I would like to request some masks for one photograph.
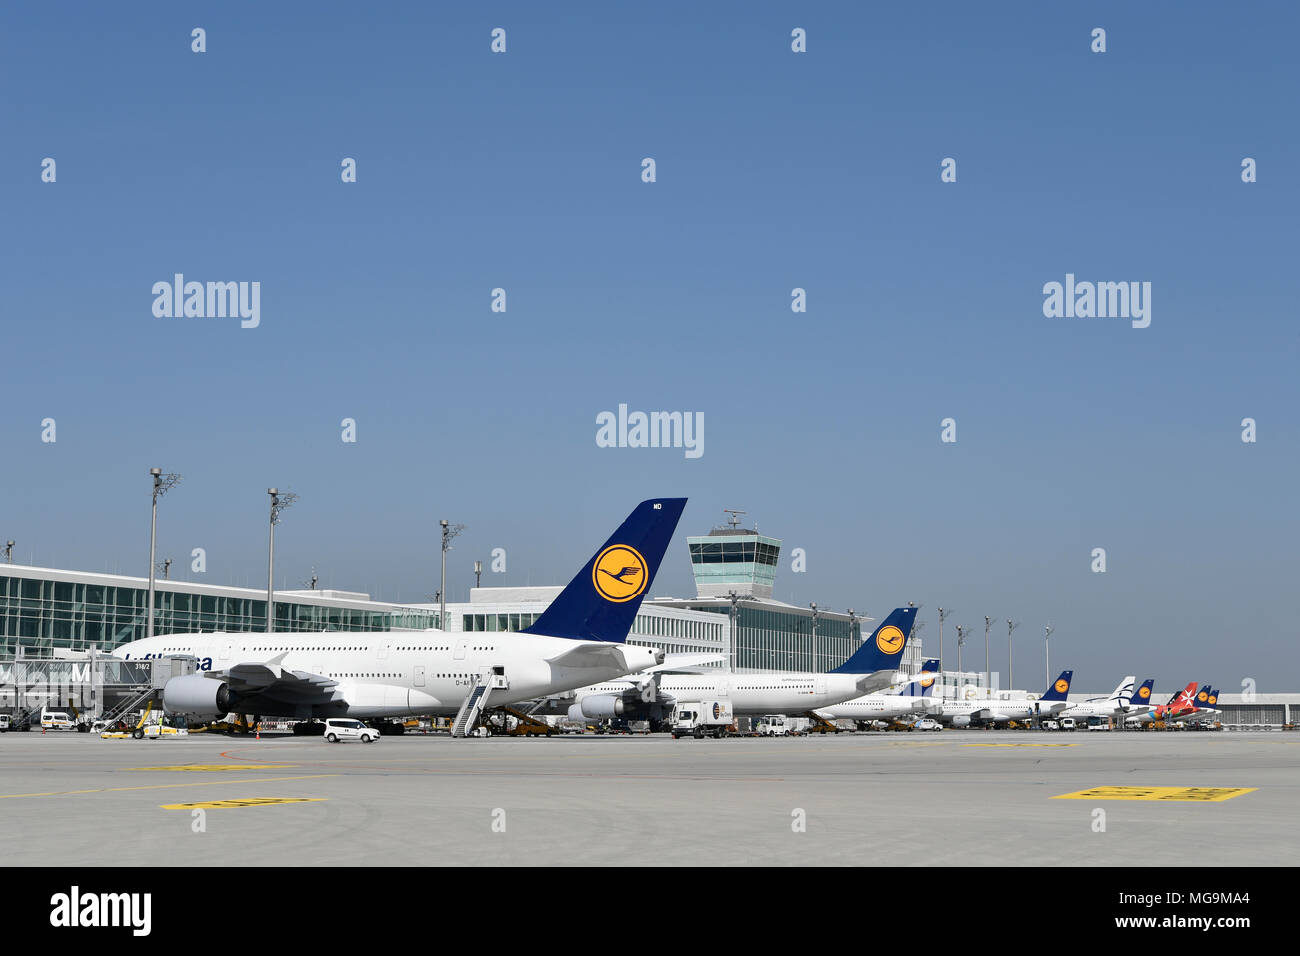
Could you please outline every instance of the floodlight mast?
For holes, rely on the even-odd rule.
[[[289,491],[281,491],[277,488],[271,487],[267,492],[270,497],[269,541],[268,560],[268,582],[266,608],[267,633],[273,633],[275,626],[273,577],[274,565],[275,527],[279,522],[281,513],[298,499],[298,495]]]
[[[149,570],[149,582],[146,624],[146,637],[154,637],[154,620],[156,577],[156,520],[158,499],[178,484],[182,479],[182,475],[171,473],[163,473],[160,467],[152,467],[150,471],[152,482],[152,501]],[[8,542],[11,548],[13,542]]]
[[[1019,622],[1015,622],[1007,618],[1008,634],[1008,688],[1014,688],[1012,660],[1012,633],[1015,628],[1019,626]]]
[[[439,628],[445,632],[447,630],[445,609],[446,605],[446,560],[447,552],[451,550],[450,542],[464,530],[466,526],[462,524],[451,525],[446,519],[441,519],[439,523],[441,528],[441,586],[439,590]]]
[[[1049,639],[1054,629],[1054,625],[1048,624],[1044,626],[1045,634],[1045,681],[1044,686],[1050,686],[1051,677],[1050,674],[1050,650]]]

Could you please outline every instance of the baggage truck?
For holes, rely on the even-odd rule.
[[[707,736],[721,738],[734,720],[731,702],[723,700],[708,700],[699,702],[679,703],[675,709],[671,731],[674,739],[689,735],[698,739]]]

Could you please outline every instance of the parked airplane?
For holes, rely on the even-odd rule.
[[[114,657],[134,659],[189,655],[200,659],[202,672],[170,679],[162,690],[166,711],[208,717],[232,712],[303,719],[345,715],[366,718],[457,713],[471,695],[490,696],[494,706],[528,700],[659,665],[665,660],[663,650],[624,643],[642,599],[654,578],[687,499],[669,498],[642,501],[529,629],[519,632],[460,633],[443,631],[212,633],[162,635],[130,642],[113,650]]]
[[[1124,679],[1109,697],[1100,697],[1069,705],[1054,715],[1060,717],[1070,717],[1076,720],[1085,720],[1090,717],[1121,718],[1149,710],[1148,702],[1154,681],[1149,678],[1140,688],[1134,689],[1135,676],[1130,675]]]
[[[1033,717],[1044,717],[1057,713],[1068,705],[1068,692],[1073,672],[1069,670],[1063,672],[1039,699],[999,700],[984,699],[962,700],[941,700],[935,716],[942,722],[957,727],[975,724],[994,724],[1027,720]]]
[[[798,714],[821,708],[908,680],[896,670],[915,619],[917,608],[896,608],[844,664],[828,673],[786,672],[724,673],[713,675],[670,675],[609,681],[580,688],[569,710],[570,719],[647,718],[662,722],[676,704],[715,700],[729,700],[735,715]]]
[[[1167,703],[1153,707],[1148,712],[1137,715],[1136,718],[1130,718],[1130,722],[1134,720],[1139,724],[1144,724],[1159,721],[1169,722],[1178,714],[1189,711],[1194,708],[1193,697],[1198,686],[1193,680],[1182,690],[1173,695]]]
[[[899,695],[874,693],[815,710],[816,715],[827,720],[851,719],[859,723],[929,712],[938,708],[940,702],[932,698],[935,680],[933,674],[938,670],[938,659],[926,659],[922,665],[920,679],[909,683]]]
[[[1210,684],[1203,685],[1191,702],[1190,706],[1182,709],[1166,718],[1166,720],[1175,723],[1193,723],[1213,717],[1218,712],[1210,702],[1210,697],[1214,696],[1217,701],[1217,693],[1212,692]]]

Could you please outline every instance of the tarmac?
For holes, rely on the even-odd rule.
[[[1300,733],[945,731],[767,739],[673,740],[668,735],[457,739],[437,735],[386,737],[371,745],[286,736],[106,740],[72,732],[0,734],[0,840],[6,865],[85,866],[607,865],[625,870],[640,865],[1031,865],[1152,866],[1188,864],[1297,865],[1300,853]],[[1132,789],[1062,797],[1101,786]]]

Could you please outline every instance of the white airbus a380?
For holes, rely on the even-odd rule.
[[[166,712],[209,718],[232,713],[304,719],[346,716],[365,718],[456,714],[471,694],[489,694],[493,706],[533,699],[654,667],[664,661],[664,651],[624,643],[643,597],[654,578],[687,499],[669,498],[643,501],[530,627],[520,632],[446,632],[441,630],[370,632],[246,632],[161,635],[123,644],[112,651],[114,657],[131,660],[187,655],[199,659],[200,673],[171,678],[162,690]]]

